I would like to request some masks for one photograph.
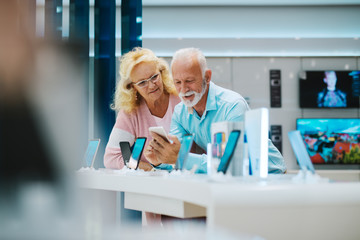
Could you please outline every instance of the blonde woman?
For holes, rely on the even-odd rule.
[[[175,105],[180,102],[169,71],[169,67],[165,60],[158,58],[151,50],[144,48],[134,48],[133,50],[122,56],[120,63],[120,79],[117,83],[114,101],[111,108],[118,112],[116,121],[109,138],[106,148],[104,158],[104,164],[106,168],[121,169],[125,166],[119,145],[119,141],[128,141],[132,147],[137,137],[147,137],[145,148],[152,138],[148,130],[152,126],[163,126],[168,133],[170,129],[171,119]],[[145,170],[151,169],[150,165],[143,155],[141,159],[139,167]]]

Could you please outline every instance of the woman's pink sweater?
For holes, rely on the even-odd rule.
[[[147,137],[145,148],[148,144],[152,138],[148,130],[152,126],[163,126],[168,134],[170,127],[171,119],[175,105],[177,105],[180,101],[179,97],[174,95],[170,95],[168,108],[166,113],[163,118],[159,118],[155,116],[153,116],[147,106],[145,101],[142,101],[138,109],[133,112],[129,114],[121,110],[117,116],[116,122],[113,128],[108,141],[105,151],[104,160],[104,164],[106,168],[119,169],[123,168],[124,164],[123,158],[120,150],[119,143],[121,141],[128,141],[131,147],[134,143],[136,138],[141,137]],[[146,161],[146,160],[143,154],[140,160]]]

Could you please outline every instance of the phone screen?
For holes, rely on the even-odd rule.
[[[146,141],[146,137],[141,137],[137,138],[134,144],[133,150],[129,163],[129,167],[133,169],[137,169],[139,164],[139,161],[141,157],[144,147]]]
[[[89,141],[85,154],[84,159],[86,167],[93,167],[94,162],[100,141],[100,139],[92,139],[94,140],[89,140]]]
[[[189,135],[185,135],[182,140],[181,145],[178,156],[175,166],[175,169],[184,169],[185,163],[186,165],[186,160],[187,158],[193,142],[194,136],[193,134],[187,134]]]
[[[240,130],[233,130],[230,134],[227,142],[223,156],[221,158],[219,166],[217,171],[219,172],[223,172],[225,174],[229,166],[231,160],[238,141],[240,134]]]
[[[124,162],[126,165],[129,161],[131,156],[131,150],[129,142],[125,141],[121,141],[123,142],[119,142],[120,147]]]

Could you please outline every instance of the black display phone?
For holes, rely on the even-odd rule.
[[[121,141],[120,143],[119,141],[120,148],[123,158],[125,164],[126,166],[129,161],[131,156],[131,150],[130,143],[126,141]]]
[[[138,168],[141,156],[145,145],[146,139],[146,137],[141,137],[137,138],[134,144],[132,154],[129,161],[128,167],[136,170]]]
[[[181,145],[178,156],[175,166],[175,169],[177,170],[181,169],[180,170],[184,169],[185,163],[186,165],[186,160],[187,158],[193,143],[194,138],[194,134],[186,134],[188,135],[184,135],[182,139]]]
[[[218,172],[222,172],[225,174],[229,166],[231,160],[233,156],[238,140],[240,136],[241,131],[239,130],[233,130],[230,134],[227,142],[223,156],[221,158],[220,163],[218,167]]]

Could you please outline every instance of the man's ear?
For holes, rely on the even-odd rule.
[[[207,69],[205,72],[205,79],[207,83],[208,84],[209,84],[211,80],[212,72],[210,69]]]

